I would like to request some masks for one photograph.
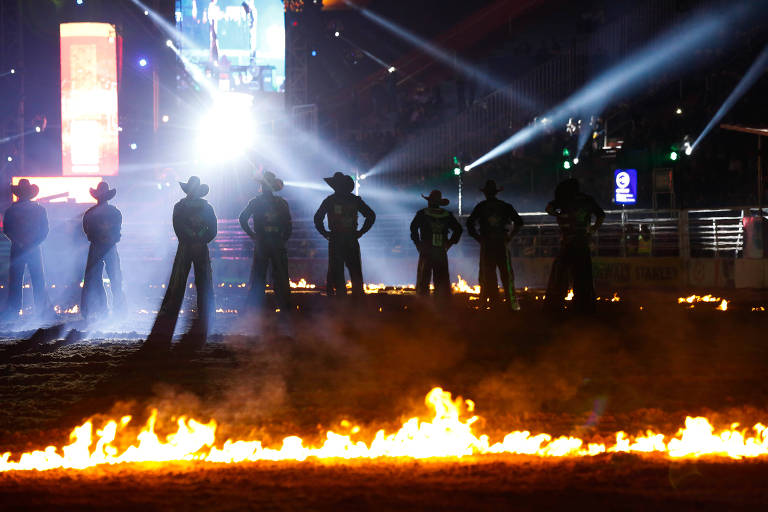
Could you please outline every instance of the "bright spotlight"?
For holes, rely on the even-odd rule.
[[[464,166],[464,172],[469,172],[471,169],[468,165],[466,166]]]
[[[166,42],[166,46],[170,48],[173,48],[174,46],[173,40],[169,39]]]
[[[573,164],[576,165],[578,165],[579,161],[580,161],[578,157],[575,157],[573,160]]]
[[[139,66],[142,67],[142,68],[147,66],[148,62],[146,58],[140,58],[138,62]]]
[[[168,123],[170,118],[169,117],[168,115],[163,115],[162,118],[162,122],[164,123]]]
[[[678,107],[675,112],[678,115],[682,115],[683,113],[683,112],[682,108]]]
[[[687,140],[684,144],[684,151],[687,156],[689,156],[692,154],[693,150],[693,148],[689,141],[688,143]]]
[[[317,56],[318,53],[317,50],[312,50],[311,53],[312,57]]]
[[[669,159],[673,161],[676,161],[678,158],[678,153],[675,151],[671,151],[669,155]]]
[[[83,5],[84,1],[85,0],[76,0],[76,4],[79,5]]]
[[[11,68],[10,72],[11,74],[15,74],[16,71],[15,68]]]
[[[565,170],[569,170],[571,167],[571,163],[568,161],[564,161],[563,163],[563,167]]]
[[[340,32],[338,31],[337,30],[334,34],[334,36],[338,38],[339,36],[340,38]]]
[[[198,127],[197,147],[201,158],[210,163],[235,159],[240,156],[253,146],[256,133],[252,110],[253,96],[245,93],[235,93],[231,92],[218,95],[210,108],[200,119]]]
[[[36,133],[41,133],[42,129],[40,126],[35,126],[34,129]]]
[[[459,167],[455,167],[453,170],[454,175],[459,176],[461,173],[461,168]]]
[[[137,145],[135,142],[130,144],[130,149],[132,150],[136,150],[138,146]]]
[[[144,10],[143,13],[146,17],[147,16],[149,15],[149,11],[148,10]]]
[[[8,162],[12,162],[13,161],[13,157],[9,155],[7,158],[7,160]]]
[[[394,73],[396,70],[395,66],[391,66],[388,68],[388,72],[390,73]]]

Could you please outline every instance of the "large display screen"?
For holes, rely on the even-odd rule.
[[[62,133],[62,176],[102,176],[117,175],[119,163],[118,138],[118,110],[116,34],[114,26],[106,23],[65,23],[60,25]]]
[[[21,177],[12,177],[12,185],[18,185],[19,181],[26,178],[31,184],[38,186],[39,190],[38,195],[32,199],[35,201],[50,203],[90,204],[98,202],[90,193],[91,188],[95,189],[102,180],[100,177]],[[13,200],[15,203],[18,199],[14,194]]]
[[[260,92],[283,92],[285,79],[285,36],[283,4],[281,0],[176,0],[176,23],[184,38],[178,42],[182,56],[215,80],[219,89],[223,91],[245,92],[253,94]]]

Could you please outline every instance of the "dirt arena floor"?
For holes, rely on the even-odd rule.
[[[506,431],[525,430],[593,439],[621,430],[634,434],[649,428],[672,435],[689,415],[707,415],[716,425],[768,423],[768,312],[752,310],[768,304],[764,294],[744,294],[729,303],[728,311],[715,311],[716,304],[679,305],[675,294],[629,294],[617,303],[601,302],[597,316],[543,315],[533,293],[524,296],[520,314],[475,309],[466,296],[455,296],[451,309],[440,310],[404,295],[367,296],[365,301],[332,306],[322,295],[297,296],[298,309],[256,319],[233,315],[217,318],[216,332],[204,349],[194,354],[175,350],[148,358],[139,356],[143,335],[72,331],[79,324],[67,324],[42,331],[8,332],[0,347],[0,452],[19,452],[67,444],[70,430],[87,418],[115,417],[128,413],[145,420],[151,408],[158,408],[162,422],[182,413],[206,421],[214,417],[221,428],[217,437],[261,439],[277,446],[285,435],[298,435],[311,442],[346,418],[368,431],[397,429],[404,418],[425,414],[424,397],[434,385],[475,401],[480,418],[475,428],[499,441]],[[43,509],[258,510],[530,510],[534,509],[691,510],[752,510],[768,505],[768,458],[740,461],[717,459],[672,461],[658,457],[615,454],[554,460],[523,456],[478,456],[459,461],[273,462],[224,465],[205,463],[141,464],[70,470],[8,472],[0,474],[0,510]]]

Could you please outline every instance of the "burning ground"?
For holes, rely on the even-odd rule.
[[[499,443],[509,431],[520,430],[613,443],[618,430],[633,436],[650,429],[673,437],[688,416],[706,416],[719,431],[738,421],[742,430],[768,418],[765,378],[767,348],[762,344],[768,317],[746,305],[720,310],[675,308],[676,298],[666,298],[671,306],[640,308],[629,301],[604,306],[597,319],[587,321],[564,317],[554,321],[530,310],[518,316],[475,310],[461,303],[449,315],[421,307],[410,297],[369,297],[352,312],[333,312],[321,297],[306,296],[298,313],[271,316],[258,325],[243,325],[244,319],[231,318],[232,333],[252,330],[260,336],[217,335],[201,354],[174,352],[163,358],[139,358],[140,339],[93,335],[54,345],[61,334],[21,352],[17,338],[6,340],[1,355],[0,451],[14,454],[69,444],[70,430],[90,417],[98,428],[109,418],[134,417],[127,430],[143,425],[154,407],[159,411],[156,432],[161,439],[176,430],[175,419],[182,415],[217,423],[217,446],[227,439],[261,440],[265,446],[279,448],[285,436],[300,435],[308,446],[321,446],[328,430],[350,433],[348,419],[361,427],[355,438],[369,443],[378,429],[395,433],[411,416],[431,417],[422,400],[434,385],[475,401],[473,429]],[[0,477],[0,495],[6,507],[79,507],[168,503],[175,508],[306,508],[325,509],[559,507],[579,502],[622,508],[752,508],[768,499],[761,487],[768,468],[764,458],[736,461],[721,457],[677,460],[651,455],[614,453],[594,456],[551,459],[526,455],[487,455],[448,460],[398,460],[350,461],[310,459],[303,462],[263,462],[226,465],[199,462],[143,463],[70,470],[4,472]],[[117,438],[115,444],[123,450],[136,438]]]

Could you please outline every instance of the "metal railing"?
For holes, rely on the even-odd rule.
[[[606,257],[722,257],[737,258],[742,256],[744,237],[743,218],[748,215],[757,215],[758,209],[750,206],[736,208],[700,210],[656,210],[634,209],[606,211],[606,219],[599,231],[593,235],[593,255]],[[361,248],[369,254],[387,258],[416,258],[416,252],[410,239],[410,217],[379,215],[372,231],[361,239]],[[560,242],[560,232],[555,218],[543,212],[521,212],[525,225],[509,246],[514,257],[551,257],[557,253]],[[289,257],[305,259],[327,258],[327,242],[316,232],[312,219],[296,219],[294,223],[293,234],[288,243]],[[218,258],[251,258],[252,243],[241,230],[237,219],[219,221],[219,234],[212,246],[212,256]],[[466,233],[453,253],[459,256],[475,256],[480,248]],[[466,224],[466,216],[461,219],[462,225]],[[123,243],[124,251],[131,246]]]

